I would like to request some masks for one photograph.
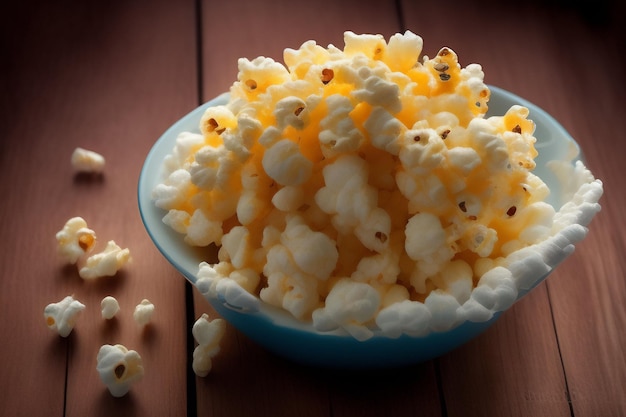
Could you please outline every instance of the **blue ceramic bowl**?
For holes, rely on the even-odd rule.
[[[386,368],[418,363],[442,355],[465,343],[483,332],[497,320],[502,312],[496,312],[490,320],[482,322],[465,322],[449,331],[431,333],[423,337],[412,337],[404,335],[394,339],[378,333],[366,341],[358,341],[351,336],[337,331],[328,333],[317,332],[311,324],[300,322],[285,312],[261,302],[257,311],[241,311],[216,296],[205,296],[218,313],[232,325],[253,340],[276,354],[304,364],[327,367],[360,369],[375,368]],[[152,190],[161,180],[161,169],[164,157],[172,151],[178,134],[183,131],[199,132],[198,125],[200,118],[207,107],[224,104],[228,101],[228,95],[224,94],[199,107],[178,121],[161,136],[148,154],[139,179],[138,193],[139,207],[144,224],[154,243],[166,259],[187,279],[195,285],[200,261],[216,261],[206,258],[208,250],[189,247],[184,243],[182,237],[163,223],[161,219],[165,213],[154,205],[151,196]],[[568,161],[580,158],[580,150],[575,141],[557,121],[540,108],[524,99],[504,90],[490,86],[491,92],[488,115],[503,115],[513,104],[520,104],[530,109],[530,118],[536,123],[535,135],[538,141],[536,147],[539,152],[535,173],[550,187],[554,196],[559,196],[560,183],[551,170],[546,167],[547,162],[553,160]],[[562,202],[552,199],[549,203],[558,209]],[[534,287],[546,278],[547,274],[537,278]],[[529,290],[519,290],[518,299],[524,296]]]

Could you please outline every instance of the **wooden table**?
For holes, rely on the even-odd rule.
[[[0,416],[69,415],[344,416],[626,416],[626,252],[623,180],[626,175],[625,107],[624,8],[616,2],[597,1],[584,8],[576,2],[497,3],[437,2],[347,0],[305,3],[292,0],[250,1],[136,0],[100,2],[17,2],[0,10],[0,62],[0,235],[2,239],[0,295],[1,343]],[[548,280],[517,304],[483,335],[447,355],[413,367],[392,371],[354,373],[305,368],[272,356],[229,326],[211,375],[198,379],[191,371],[191,324],[203,313],[216,314],[156,250],[143,227],[137,207],[136,188],[142,162],[154,142],[168,126],[201,103],[228,89],[237,76],[236,58],[263,55],[281,60],[284,47],[296,48],[307,39],[343,47],[343,30],[389,35],[408,29],[424,37],[424,52],[432,57],[443,45],[456,50],[462,65],[481,62],[488,82],[523,96],[553,114],[581,144],[589,167],[604,183],[603,211],[592,221],[590,234]],[[57,256],[55,234],[68,218],[82,215],[104,243],[111,238],[130,250],[134,261],[114,278],[85,282]],[[114,399],[101,383],[95,370],[97,349],[104,343],[121,343],[140,352],[146,369],[144,378],[126,397]],[[72,293],[87,307],[71,335],[65,339],[47,330],[42,314],[44,306]],[[75,176],[68,159],[78,145],[102,153],[108,162],[103,177]],[[132,320],[133,307],[146,297],[157,306],[152,325],[142,332]],[[100,316],[100,300],[111,293],[123,308],[115,321],[105,322]]]

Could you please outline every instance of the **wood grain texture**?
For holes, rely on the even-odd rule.
[[[142,225],[137,208],[136,188],[141,165],[152,144],[171,123],[196,105],[196,71],[193,2],[150,2],[93,4],[89,3],[31,4],[2,17],[16,23],[3,33],[9,41],[8,86],[10,119],[2,139],[2,224],[3,251],[2,317],[14,317],[14,324],[3,326],[3,333],[11,332],[13,341],[3,347],[3,358],[13,358],[5,368],[0,389],[2,415],[178,415],[186,411],[186,336],[184,282],[156,251]],[[65,265],[56,253],[55,235],[69,217],[82,215],[99,236],[96,250],[102,250],[108,239],[130,249],[133,261],[116,276],[88,283],[78,277],[76,267]],[[119,400],[113,399],[99,379],[95,366],[98,349],[103,343],[120,343],[142,354],[147,376],[127,396]],[[42,314],[44,306],[71,294],[87,306],[67,341],[46,329]],[[103,177],[72,174],[70,155],[77,145],[103,154],[108,162]],[[145,297],[157,305],[153,324],[142,333],[132,318],[133,308]],[[106,322],[100,317],[100,300],[109,293],[119,300],[122,310],[114,321]]]
[[[626,343],[626,306],[624,302],[626,291],[626,264],[624,258],[626,247],[624,209],[626,205],[624,190],[626,143],[618,138],[626,130],[625,105],[626,83],[614,74],[626,74],[626,59],[623,55],[615,56],[615,51],[623,50],[624,29],[617,26],[599,27],[591,31],[576,14],[559,14],[554,16],[555,27],[569,30],[554,30],[555,45],[573,44],[576,48],[557,48],[557,58],[575,71],[563,72],[562,107],[556,110],[563,118],[569,130],[581,145],[588,165],[604,183],[605,193],[601,201],[603,211],[591,222],[589,236],[577,246],[577,253],[560,268],[548,282],[558,338],[560,343],[574,414],[578,416],[626,416],[626,354],[623,347]],[[607,59],[612,63],[607,66],[593,64]],[[616,14],[615,19],[625,19],[622,13]]]

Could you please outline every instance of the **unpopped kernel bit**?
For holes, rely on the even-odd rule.
[[[150,323],[153,314],[156,307],[147,299],[143,299],[135,308],[133,313],[133,317],[136,323],[141,327],[145,326]]]
[[[101,304],[101,313],[103,318],[108,320],[113,318],[119,312],[120,308],[118,301],[112,296],[107,296],[102,299]]]
[[[100,347],[97,357],[97,364],[96,368],[99,374],[101,380],[106,386],[113,397],[121,397],[127,394],[133,384],[141,379],[144,374],[144,370],[141,357],[135,350],[129,350],[121,344],[111,345],[106,344]]]
[[[84,255],[92,251],[96,243],[96,233],[87,227],[86,221],[81,217],[73,217],[67,221],[62,230],[56,233],[56,237],[58,244],[58,252],[67,262],[74,264]]]
[[[209,320],[209,315],[205,313],[193,324],[192,333],[198,344],[195,348],[193,354],[193,360],[192,367],[196,375],[203,377],[209,374],[212,368],[212,358],[218,354],[220,350],[219,344],[225,332],[225,323],[223,319],[218,319]]]
[[[104,170],[105,160],[103,156],[95,152],[78,147],[73,152],[71,158],[71,163],[75,171],[79,172],[100,173]]]
[[[181,132],[171,155],[164,159],[164,179],[152,192],[156,206],[166,211],[164,222],[183,235],[186,243],[198,246],[219,245],[218,264],[201,263],[197,283],[202,292],[243,311],[257,311],[260,301],[282,309],[322,331],[340,329],[362,340],[375,333],[419,335],[451,327],[469,318],[489,319],[499,307],[508,305],[515,288],[506,274],[482,280],[491,270],[509,265],[508,257],[525,248],[533,248],[559,234],[569,221],[588,221],[598,210],[602,183],[577,169],[570,197],[586,186],[594,192],[582,193],[573,204],[582,214],[564,204],[570,214],[560,217],[545,201],[550,190],[531,170],[535,168],[535,126],[526,107],[512,106],[504,115],[486,117],[490,95],[480,64],[460,65],[456,52],[444,46],[433,59],[422,55],[422,38],[408,31],[391,37],[387,43],[381,35],[344,34],[344,50],[307,41],[298,49],[285,49],[283,65],[269,58],[240,59],[237,81],[231,86],[229,103],[207,109],[199,126],[202,135]],[[558,259],[570,251],[565,243],[549,259]],[[581,234],[568,233],[560,239],[568,242]],[[488,306],[486,294],[502,298]],[[526,285],[529,277],[514,277]]]
[[[85,305],[81,303],[72,296],[66,296],[64,299],[56,303],[52,303],[45,307],[44,312],[44,317],[49,328],[58,332],[60,336],[67,337],[72,331],[79,314],[85,309]]]
[[[101,252],[90,256],[86,261],[85,265],[79,271],[80,277],[84,279],[93,279],[106,276],[114,276],[130,259],[130,252],[128,248],[123,249],[112,240],[110,240],[107,244],[106,248]]]

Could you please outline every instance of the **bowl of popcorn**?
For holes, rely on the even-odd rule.
[[[480,64],[460,65],[455,51],[444,46],[433,58],[422,55],[422,38],[408,31],[388,38],[345,32],[343,49],[307,41],[298,49],[285,49],[283,64],[266,57],[238,60],[238,77],[229,91],[197,108],[166,131],[148,154],[139,181],[139,206],[146,229],[165,258],[196,287],[224,319],[255,342],[284,357],[309,365],[359,369],[401,366],[431,359],[462,345],[488,328],[502,313],[547,277],[587,234],[589,222],[598,211],[603,186],[584,165],[578,145],[557,121],[537,106],[509,92],[486,84]]]

